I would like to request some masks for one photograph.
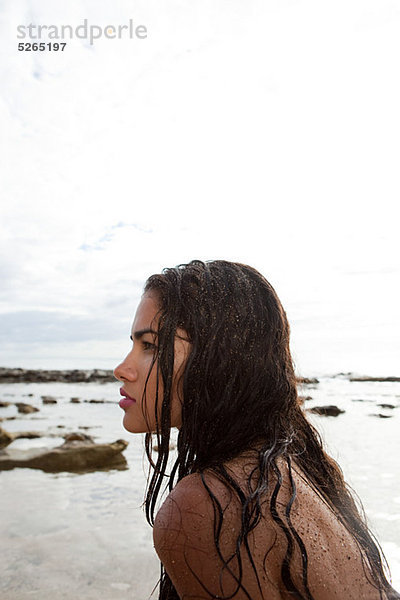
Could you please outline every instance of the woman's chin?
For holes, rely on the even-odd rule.
[[[132,418],[129,418],[129,414],[125,414],[124,418],[123,419],[123,426],[128,432],[133,433],[146,433],[147,431],[147,427],[143,424],[139,424],[141,423],[134,422]]]

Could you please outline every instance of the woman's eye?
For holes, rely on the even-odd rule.
[[[150,350],[154,351],[155,349],[155,345],[151,343],[146,341],[142,341],[143,349],[146,350]]]

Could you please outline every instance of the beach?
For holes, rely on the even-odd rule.
[[[86,431],[99,443],[109,443],[121,438],[130,443],[124,452],[128,468],[95,471],[84,473],[46,473],[40,470],[18,469],[0,472],[0,531],[1,547],[0,574],[0,595],[3,600],[52,599],[74,600],[77,596],[90,600],[148,599],[159,578],[159,564],[152,545],[152,533],[142,510],[147,470],[142,435],[131,435],[121,427],[122,411],[118,406],[119,382],[68,383],[54,381],[46,383],[0,383],[0,400],[9,404],[0,409],[1,427],[11,432],[35,430],[50,435],[36,439],[17,439],[6,449],[23,449],[42,446],[53,447],[60,445],[66,432]],[[306,409],[333,404],[344,411],[335,418],[308,413],[309,417],[321,433],[332,456],[339,461],[346,478],[361,498],[370,524],[388,558],[395,588],[400,589],[400,486],[398,478],[400,449],[399,429],[400,415],[400,384],[396,381],[352,381],[353,373],[318,378],[319,382],[300,386],[299,393],[307,398],[304,403]],[[31,414],[19,414],[15,402],[28,403],[40,410]],[[52,396],[57,403],[44,405],[42,396]],[[80,402],[71,403],[71,398],[78,398]]]

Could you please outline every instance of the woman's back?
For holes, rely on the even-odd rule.
[[[240,553],[242,565],[241,588],[237,584],[240,574],[240,566],[235,555],[237,538],[242,527],[242,504],[235,493],[231,492],[217,476],[209,471],[202,477],[198,474],[189,475],[180,481],[160,509],[154,525],[155,547],[181,598],[195,598],[232,597],[238,600],[292,600],[295,596],[283,583],[281,570],[289,545],[283,529],[276,523],[279,518],[288,529],[292,525],[302,540],[307,554],[307,577],[308,587],[314,600],[380,600],[380,593],[369,581],[366,574],[367,570],[356,542],[332,511],[296,468],[292,468],[292,476],[297,492],[291,508],[289,521],[286,512],[292,493],[287,464],[282,460],[278,463],[282,476],[282,485],[276,499],[276,511],[274,520],[271,509],[271,500],[277,479],[273,474],[261,505],[261,519],[247,537],[248,552],[243,539]],[[238,483],[244,494],[248,494],[248,479],[256,464],[248,455],[239,457],[225,465],[226,471]],[[290,562],[290,572],[293,582],[304,598],[309,598],[302,579],[303,566],[300,546],[293,543],[293,556]],[[223,515],[220,532],[213,526],[218,520],[219,507]],[[219,540],[220,557],[216,548],[216,536]],[[221,556],[228,565],[224,570]],[[217,499],[211,502],[210,494]]]

